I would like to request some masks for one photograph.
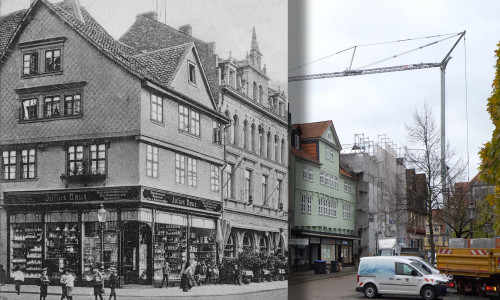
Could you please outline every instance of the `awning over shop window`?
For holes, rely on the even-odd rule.
[[[190,218],[191,222],[190,226],[192,227],[208,229],[216,229],[215,225],[215,221],[213,219],[198,217],[197,217],[194,216]]]
[[[187,217],[188,216],[169,212],[160,211],[156,211],[155,220],[156,223],[167,224],[185,226],[187,226]]]
[[[78,213],[76,212],[55,212],[51,213],[45,214],[45,222],[49,223],[66,222],[78,222]]]
[[[10,222],[13,223],[36,223],[41,222],[42,218],[42,215],[40,214],[33,214],[27,213],[29,214],[14,214],[10,215]]]
[[[138,209],[127,211],[122,211],[121,221],[133,221],[148,222],[152,222],[152,209],[144,208],[140,208]]]

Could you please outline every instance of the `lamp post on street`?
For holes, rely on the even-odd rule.
[[[471,226],[470,231],[471,240],[472,238],[473,240],[474,220],[475,219],[477,210],[473,202],[471,201],[469,204],[468,209],[467,207],[469,219],[471,223],[470,226]]]
[[[101,270],[104,270],[104,259],[103,255],[104,251],[104,229],[106,220],[107,212],[104,208],[103,204],[101,203],[100,207],[97,212],[99,225],[100,231],[101,248],[100,257],[100,266]]]

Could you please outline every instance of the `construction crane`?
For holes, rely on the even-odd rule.
[[[351,76],[375,74],[382,73],[404,71],[415,70],[439,67],[441,71],[441,170],[443,201],[445,197],[447,170],[445,160],[446,146],[445,139],[445,73],[446,67],[451,57],[450,55],[458,43],[465,36],[466,30],[457,34],[458,36],[457,40],[440,63],[425,63],[404,65],[367,69],[357,69],[351,70],[351,68],[340,72],[323,73],[307,75],[292,76],[288,77],[288,82],[311,80]],[[422,49],[424,47],[438,43],[434,42],[421,47],[414,50]],[[354,46],[353,58],[356,48]],[[405,54],[412,51],[408,51],[403,54]],[[396,55],[391,58],[397,57]],[[351,66],[352,64],[352,58],[351,60]]]

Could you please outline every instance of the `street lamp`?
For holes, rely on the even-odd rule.
[[[101,244],[100,263],[101,270],[104,270],[104,261],[103,257],[104,249],[104,229],[106,220],[107,212],[104,208],[103,204],[101,203],[100,207],[97,212],[99,225],[100,229]]]
[[[468,216],[470,221],[471,221],[471,227],[470,231],[471,233],[470,235],[472,240],[473,238],[473,223],[476,216],[477,209],[476,208],[473,202],[471,201],[469,204],[468,209],[467,207],[468,212]]]

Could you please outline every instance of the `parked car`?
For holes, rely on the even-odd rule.
[[[392,294],[414,296],[421,296],[425,300],[433,300],[440,296],[445,296],[447,293],[446,279],[441,276],[432,274],[421,267],[421,264],[405,257],[397,256],[377,256],[373,257],[367,257],[361,258],[360,264],[358,270],[358,277],[355,291],[364,293],[367,298],[374,298],[381,294]]]

